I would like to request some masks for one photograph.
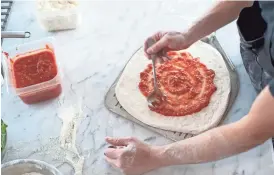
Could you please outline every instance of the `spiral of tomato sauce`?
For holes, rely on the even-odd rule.
[[[211,96],[217,89],[214,83],[215,72],[212,70],[207,68],[204,64],[200,62],[198,58],[193,58],[191,54],[187,52],[169,52],[168,55],[174,59],[172,59],[163,63],[164,64],[157,65],[156,69],[158,82],[158,85],[161,91],[165,96],[165,100],[153,107],[149,107],[152,111],[156,112],[165,116],[183,116],[195,113],[200,111],[208,105],[210,101]],[[153,79],[152,66],[150,63],[145,70],[140,73],[139,89],[145,97],[149,96],[153,91]]]

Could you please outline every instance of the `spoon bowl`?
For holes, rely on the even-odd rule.
[[[147,98],[148,106],[153,108],[154,107],[155,107],[161,104],[161,102],[165,100],[165,97],[160,90],[154,90]]]

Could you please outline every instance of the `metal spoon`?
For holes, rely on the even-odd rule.
[[[164,96],[158,87],[156,72],[156,68],[155,70],[156,64],[156,60],[158,57],[158,55],[157,54],[153,54],[151,55],[150,56],[152,61],[153,69],[154,88],[154,90],[147,98],[148,105],[151,107],[154,107],[161,103],[160,102],[164,100]],[[156,42],[153,39],[149,39],[147,42],[149,48],[151,46]]]

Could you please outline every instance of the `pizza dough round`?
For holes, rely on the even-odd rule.
[[[201,62],[205,64],[210,69],[215,71],[214,83],[217,88],[216,92],[212,96],[209,105],[201,110],[200,112],[180,117],[164,116],[152,111],[148,107],[146,97],[142,95],[138,87],[140,80],[140,72],[142,72],[151,61],[144,56],[143,48],[142,48],[136,52],[126,66],[118,82],[115,90],[117,99],[127,112],[140,121],[150,126],[166,130],[187,133],[197,134],[218,125],[227,107],[231,88],[229,72],[221,55],[218,51],[211,46],[203,42],[198,41],[185,51],[190,52],[193,57],[199,57]]]

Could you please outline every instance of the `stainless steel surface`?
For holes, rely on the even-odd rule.
[[[188,138],[193,137],[194,135],[190,133],[186,133],[169,131],[156,128],[152,127],[141,122],[134,117],[129,114],[120,104],[116,97],[115,90],[116,85],[123,71],[122,69],[121,73],[110,88],[105,97],[105,105],[108,109],[114,113],[123,117],[131,121],[140,125],[141,126],[151,130],[161,135],[174,141],[182,140]],[[229,70],[231,85],[231,91],[229,95],[229,103],[223,117],[223,120],[218,125],[222,125],[224,119],[231,108],[238,94],[239,88],[239,84],[238,75],[236,71],[235,67],[222,48],[219,43],[216,37],[213,34],[213,36],[202,39],[202,41],[209,44],[218,50],[221,54],[226,64],[228,70]],[[142,49],[143,48],[139,48],[133,55],[140,49]]]
[[[1,167],[1,174],[4,175],[21,175],[27,173],[39,173],[45,175],[62,175],[62,173],[54,167],[54,166],[42,161],[30,159],[17,159],[19,160],[15,160],[2,164]]]
[[[149,56],[152,61],[153,73],[154,86],[154,90],[147,98],[148,105],[151,107],[155,107],[155,105],[159,104],[163,99],[164,98],[163,95],[158,86],[158,84],[156,72],[156,59],[158,58],[157,54],[153,54]],[[148,48],[155,44],[155,42],[152,38],[148,39],[147,44],[148,44]]]
[[[29,38],[31,35],[31,33],[26,31],[2,31],[1,34],[1,38]]]

